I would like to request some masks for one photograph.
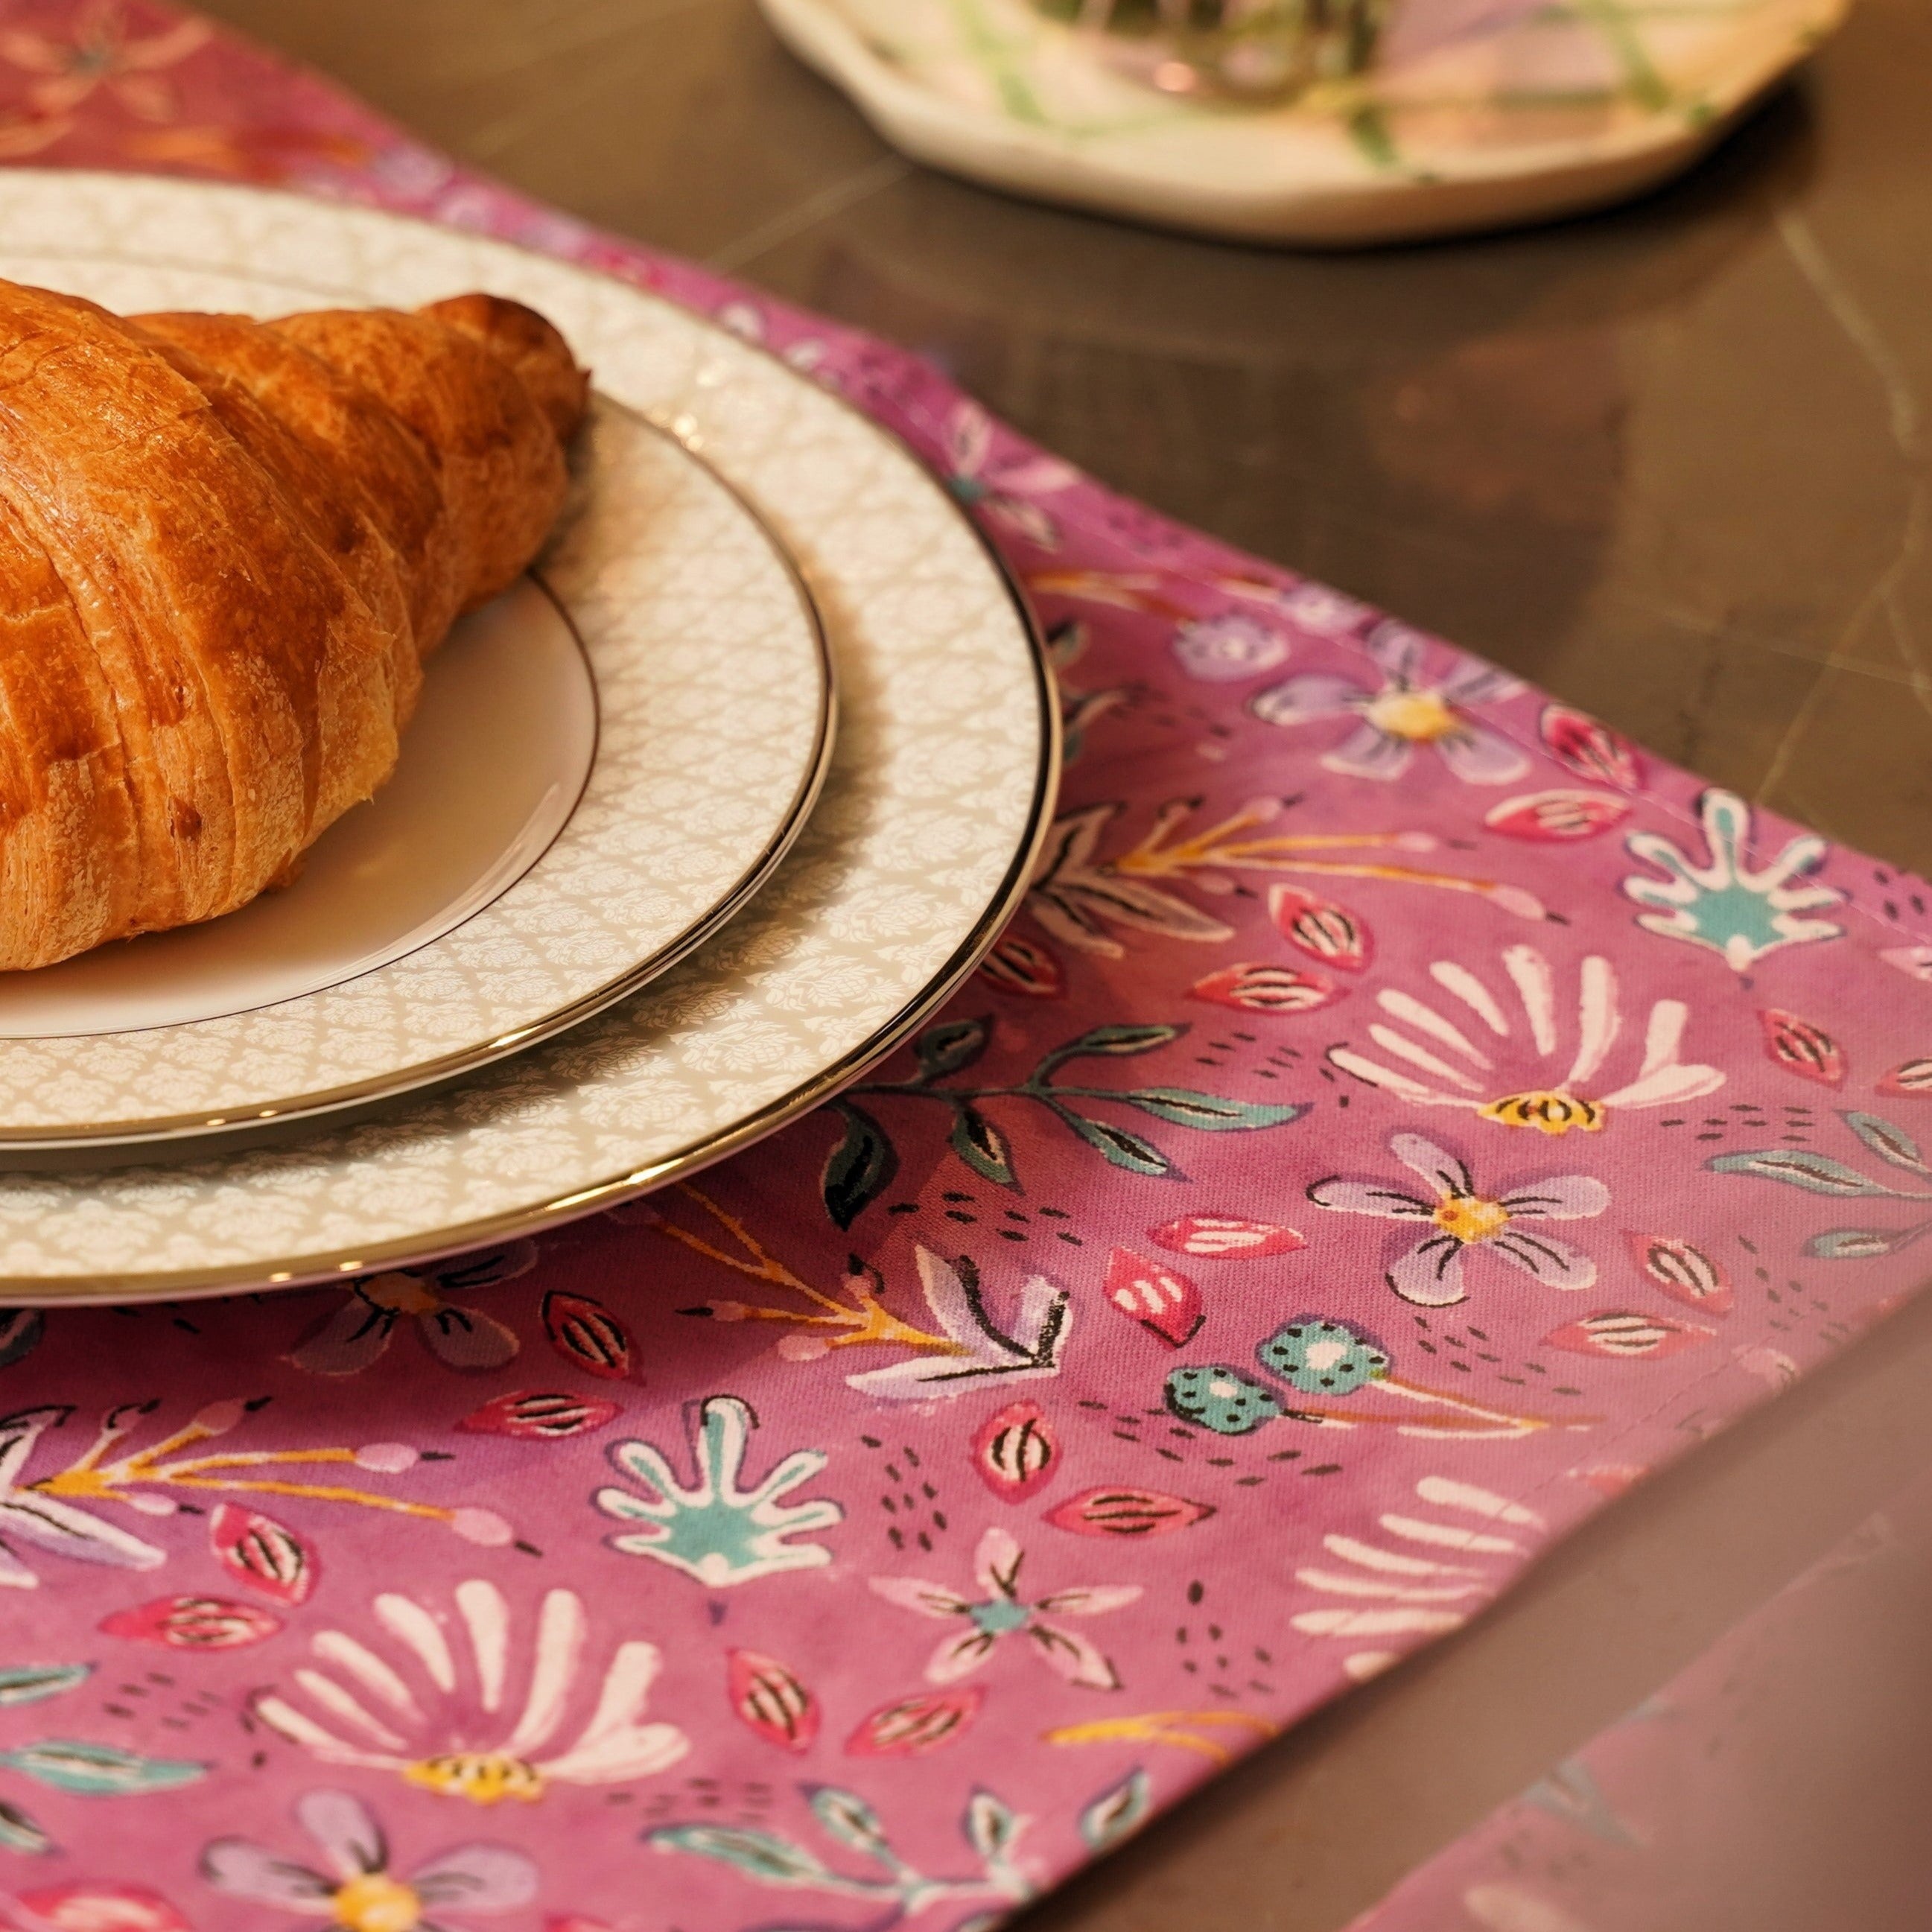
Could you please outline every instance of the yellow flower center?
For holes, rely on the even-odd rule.
[[[332,1901],[335,1924],[344,1932],[413,1932],[421,1922],[421,1904],[416,1891],[380,1872],[352,1878],[334,1892]]]
[[[1365,715],[1371,723],[1393,736],[1414,742],[1429,743],[1458,729],[1459,722],[1453,710],[1436,692],[1427,690],[1394,690],[1382,694],[1369,705]]]
[[[1502,1097],[1478,1108],[1480,1117],[1514,1127],[1530,1126],[1550,1136],[1562,1136],[1574,1128],[1594,1133],[1604,1127],[1608,1111],[1600,1103],[1558,1090],[1531,1091]]]
[[[1500,1203],[1476,1197],[1454,1196],[1440,1203],[1433,1212],[1436,1224],[1463,1244],[1472,1244],[1492,1238],[1508,1225],[1510,1216]]]
[[[442,1305],[440,1298],[430,1290],[419,1277],[400,1271],[380,1274],[358,1285],[359,1293],[376,1307],[403,1314],[416,1315],[429,1312]]]
[[[407,1781],[430,1790],[463,1797],[478,1804],[492,1805],[509,1796],[525,1802],[534,1802],[543,1796],[544,1780],[541,1773],[527,1762],[504,1752],[490,1753],[454,1753],[421,1760],[404,1767],[402,1774]]]

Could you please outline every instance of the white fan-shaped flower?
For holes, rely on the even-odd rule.
[[[1726,1078],[1719,1068],[1678,1059],[1689,1010],[1674,998],[1657,1000],[1647,1017],[1639,1060],[1630,1077],[1604,1090],[1623,1028],[1616,972],[1606,958],[1592,954],[1579,967],[1574,1036],[1568,1036],[1559,1014],[1554,973],[1547,959],[1534,947],[1518,944],[1502,955],[1508,988],[1501,995],[1463,964],[1439,960],[1429,968],[1436,992],[1428,1000],[1400,988],[1384,988],[1376,1000],[1387,1020],[1371,1024],[1368,1036],[1384,1058],[1375,1060],[1348,1046],[1330,1049],[1331,1062],[1358,1078],[1415,1105],[1458,1107],[1501,1124],[1554,1134],[1600,1130],[1615,1111],[1683,1103],[1715,1091]]]
[[[608,1663],[594,1706],[568,1744],[559,1745],[587,1646],[584,1602],[572,1590],[553,1588],[543,1598],[528,1658],[513,1664],[511,1618],[505,1598],[493,1583],[474,1578],[456,1587],[454,1623],[408,1595],[384,1592],[371,1606],[382,1640],[380,1648],[340,1629],[318,1632],[310,1646],[316,1662],[295,1670],[290,1694],[274,1689],[255,1699],[254,1713],[276,1732],[326,1762],[393,1771],[414,1785],[490,1804],[508,1796],[535,1802],[550,1782],[590,1785],[626,1783],[662,1771],[687,1754],[689,1740],[674,1725],[640,1722],[662,1659],[656,1645],[635,1639],[620,1642]],[[512,1720],[508,1696],[513,1678],[521,1685],[520,1708]]]

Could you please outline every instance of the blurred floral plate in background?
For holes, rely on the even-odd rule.
[[[1396,0],[1374,68],[1364,75],[1320,82],[1287,104],[1266,107],[1159,91],[1094,52],[1094,39],[1042,15],[1026,0],[760,0],[768,20],[793,50],[848,93],[886,137],[918,160],[1018,193],[1237,238],[1344,247],[1504,226],[1603,205],[1641,191],[1688,164],[1838,26],[1847,0]]]

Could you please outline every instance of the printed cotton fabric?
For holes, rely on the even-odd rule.
[[[560,251],[654,286],[769,346],[904,436],[986,528],[1038,601],[1061,679],[1071,754],[1063,808],[1026,910],[948,1011],[843,1100],[696,1182],[546,1237],[420,1270],[217,1304],[11,1315],[0,1362],[0,1910],[22,1932],[333,1926],[349,1932],[986,1927],[1323,1700],[1478,1612],[1550,1542],[1656,1466],[1815,1364],[1916,1285],[1932,1212],[1932,952],[1924,887],[1652,760],[1612,731],[1432,636],[1151,516],[1024,443],[914,358],[585,230],[457,170],[328,88],[183,16],[106,0],[9,5],[0,38],[0,151],[19,160],[171,169],[358,196]]]

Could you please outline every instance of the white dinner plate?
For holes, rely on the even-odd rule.
[[[0,1175],[0,1298],[15,1302],[161,1298],[356,1274],[481,1244],[614,1203],[724,1156],[817,1103],[912,1030],[974,966],[1020,898],[1048,820],[1058,776],[1058,715],[1035,636],[998,562],[944,491],[902,447],[831,392],[734,335],[628,284],[492,242],[374,212],[254,190],[136,177],[19,170],[0,175],[0,272],[82,286],[121,308],[196,306],[267,311],[330,302],[414,303],[479,286],[532,304],[562,328],[608,397],[674,430],[744,496],[800,566],[825,621],[840,687],[839,740],[820,800],[795,846],[763,890],[717,936],[646,988],[552,1040],[367,1118],[292,1141],[167,1164]]]
[[[770,874],[803,823],[829,764],[833,712],[829,656],[815,610],[785,556],[744,502],[674,438],[601,398],[574,452],[573,498],[537,574],[463,622],[428,664],[423,698],[392,782],[322,836],[296,883],[218,920],[105,946],[41,970],[0,974],[0,1148],[127,1145],[314,1114],[451,1078],[574,1024],[664,970],[724,922]],[[76,290],[115,306],[239,304],[233,278],[45,256],[14,247],[0,258],[0,274]],[[248,284],[249,307],[285,310],[301,297],[271,283]]]

